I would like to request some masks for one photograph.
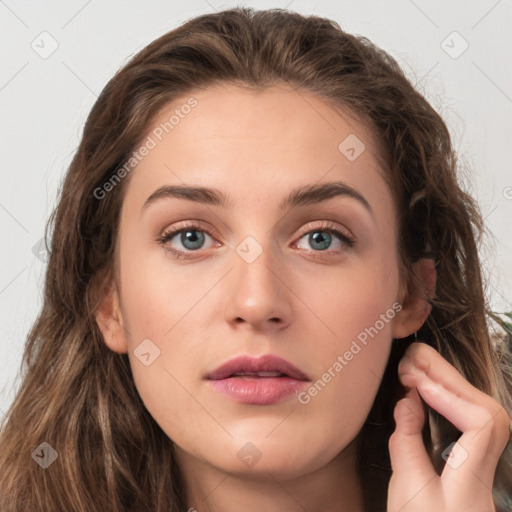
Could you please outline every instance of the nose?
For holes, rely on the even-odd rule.
[[[292,312],[291,298],[293,294],[290,283],[287,282],[285,269],[268,247],[262,249],[262,253],[253,261],[246,259],[235,251],[234,258],[234,268],[229,276],[229,290],[227,290],[226,321],[234,328],[244,327],[260,331],[282,329],[290,323]]]

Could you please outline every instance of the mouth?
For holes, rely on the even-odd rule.
[[[255,405],[268,405],[281,402],[305,387],[310,380],[305,373],[286,360],[272,355],[266,355],[259,358],[254,358],[247,356],[240,356],[227,362],[208,374],[206,378],[213,389],[234,401],[241,403]]]
[[[275,371],[270,371],[266,372],[253,372],[255,373],[247,372],[241,372],[235,373],[229,376],[230,377],[248,377],[246,378],[255,377],[263,378],[278,377],[290,377],[287,374]]]

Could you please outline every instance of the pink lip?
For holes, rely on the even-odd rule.
[[[281,358],[271,355],[266,355],[259,358],[254,358],[247,356],[239,356],[220,366],[206,376],[214,389],[236,401],[242,403],[257,405],[267,405],[279,402],[303,388],[309,380],[307,376],[292,364]],[[233,375],[239,373],[258,373],[260,372],[280,372],[283,376]]]

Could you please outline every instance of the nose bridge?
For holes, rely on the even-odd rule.
[[[284,278],[278,255],[274,254],[275,245],[270,237],[270,233],[260,230],[258,235],[248,235],[235,247],[234,260],[234,271],[230,281],[231,289],[229,293],[227,313],[229,321],[238,321],[243,320],[255,326],[271,320],[275,322],[288,323],[290,306],[283,279]]]

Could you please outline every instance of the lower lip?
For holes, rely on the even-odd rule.
[[[296,393],[307,385],[307,381],[299,380],[289,377],[232,377],[224,379],[210,381],[214,389],[234,400],[241,403],[256,405],[269,405],[283,401],[291,395]]]

